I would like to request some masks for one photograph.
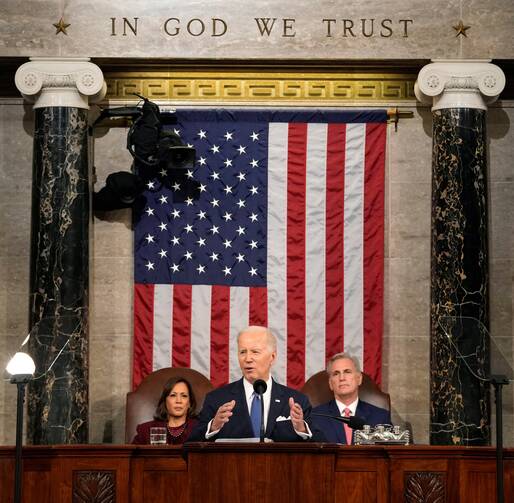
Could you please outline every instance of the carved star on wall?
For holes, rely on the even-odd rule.
[[[456,30],[456,37],[460,35],[462,35],[465,37],[467,37],[466,31],[469,29],[470,29],[471,26],[464,25],[464,24],[461,19],[458,24],[454,26],[453,27],[454,30]]]
[[[62,32],[63,33],[66,35],[67,35],[66,29],[71,25],[69,24],[64,22],[64,20],[62,16],[58,22],[53,24],[53,25],[56,29],[56,35]]]

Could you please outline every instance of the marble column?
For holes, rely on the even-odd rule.
[[[33,162],[31,238],[30,320],[31,336],[29,342],[29,350],[36,363],[35,379],[30,382],[27,403],[28,427],[27,436],[30,444],[55,444],[88,443],[88,353],[89,213],[90,203],[88,149],[88,103],[105,97],[105,84],[101,70],[86,58],[32,58],[19,68],[15,77],[16,85],[26,100],[34,103],[35,119]]]
[[[486,380],[490,373],[490,362],[488,278],[487,153],[486,119],[487,105],[495,101],[505,85],[505,78],[501,69],[485,60],[443,60],[430,63],[420,71],[415,87],[416,95],[421,102],[432,104],[433,121],[431,244],[431,328],[430,381],[431,410],[430,443],[438,445],[488,445],[490,441],[490,389]]]

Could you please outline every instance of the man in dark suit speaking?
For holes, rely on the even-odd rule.
[[[318,432],[312,430],[309,421],[311,406],[306,396],[273,380],[269,374],[276,357],[276,339],[268,328],[257,326],[251,326],[240,332],[238,338],[238,358],[243,377],[239,380],[217,389],[207,394],[197,424],[188,441],[197,441],[214,440],[220,438],[259,438],[261,398],[264,405],[264,419],[265,437],[274,441],[323,440],[323,436]],[[266,390],[261,397],[254,392],[253,384],[260,378],[267,383]]]
[[[359,399],[358,392],[362,379],[359,362],[356,358],[346,353],[339,353],[330,358],[327,364],[328,384],[334,395],[334,399],[313,409],[312,413],[319,413],[331,416],[357,416],[363,419],[365,424],[372,426],[379,424],[391,424],[390,411],[375,406]],[[326,417],[313,417],[316,426],[321,429],[329,442],[353,445],[353,431],[348,425]]]

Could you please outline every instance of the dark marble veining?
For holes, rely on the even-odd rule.
[[[28,441],[34,444],[86,443],[88,439],[88,249],[89,203],[87,142],[87,110],[62,107],[36,109],[33,165],[32,222],[30,306],[31,328],[30,350],[36,363],[36,378],[29,384],[28,403]]]
[[[485,445],[490,442],[490,414],[489,385],[481,380],[489,375],[488,306],[487,190],[486,180],[487,172],[485,118],[485,111],[473,109],[446,109],[434,112],[433,140],[431,292],[431,412],[430,439],[432,444]]]

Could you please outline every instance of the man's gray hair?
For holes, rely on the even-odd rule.
[[[243,329],[239,332],[237,337],[237,341],[239,341],[240,336],[245,333],[265,333],[267,337],[267,344],[272,352],[276,352],[277,348],[277,343],[276,338],[270,329],[266,327],[262,326],[252,325],[254,326],[249,326]]]
[[[343,359],[348,359],[352,361],[358,373],[359,372],[360,374],[361,370],[359,359],[354,356],[348,353],[344,352],[341,352],[334,355],[327,361],[326,372],[330,375],[332,365],[336,360]]]

